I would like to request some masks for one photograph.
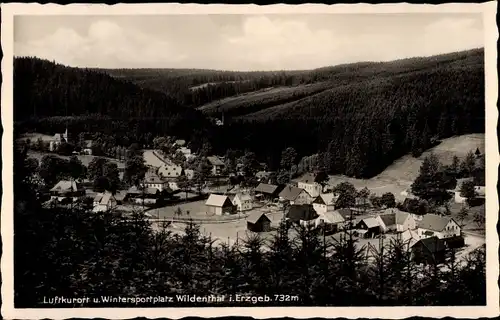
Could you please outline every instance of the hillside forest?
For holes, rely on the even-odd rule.
[[[14,62],[14,112],[16,133],[31,132],[53,134],[67,129],[74,138],[81,133],[98,133],[106,138],[110,145],[128,148],[134,143],[142,147],[152,147],[154,138],[172,136],[189,141],[194,153],[209,145],[213,153],[223,155],[229,150],[250,151],[271,170],[279,170],[282,151],[293,147],[297,153],[293,161],[296,166],[304,157],[318,157],[317,165],[331,174],[343,174],[354,177],[365,178],[376,175],[396,159],[409,152],[417,156],[443,138],[463,134],[484,132],[484,51],[480,49],[431,57],[409,59],[380,63],[370,62],[344,65],[303,71],[269,72],[243,72],[200,70],[147,69],[107,70],[73,68],[32,57],[16,58]],[[223,119],[223,125],[216,125],[214,118]]]

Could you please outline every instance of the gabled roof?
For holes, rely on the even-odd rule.
[[[278,186],[269,184],[261,183],[255,188],[255,190],[253,191],[268,194],[274,194],[278,188]]]
[[[416,243],[418,242],[420,238],[416,232],[408,229],[401,233],[401,239],[403,243],[407,244],[411,247]]]
[[[432,253],[434,253],[439,252],[445,250],[445,241],[435,236],[427,238],[425,238],[420,240],[413,245],[414,246],[415,246],[420,243],[424,246]]]
[[[314,201],[314,203],[329,205],[335,204],[336,200],[338,199],[338,195],[337,195],[333,193],[326,193],[324,194],[320,194]]]
[[[124,200],[124,199],[126,196],[127,192],[122,190],[121,191],[117,191],[115,195],[114,196],[116,200],[120,201]]]
[[[222,166],[225,164],[216,156],[211,156],[207,157],[208,162],[212,165],[215,166]]]
[[[328,211],[324,213],[320,214],[320,216],[323,216],[328,222],[333,224],[336,223],[340,223],[345,221],[344,217],[336,210],[334,211]]]
[[[210,206],[223,207],[226,203],[227,201],[231,202],[229,198],[227,196],[223,195],[214,194],[210,194],[210,195],[205,204],[205,205]]]
[[[443,230],[450,221],[453,220],[451,217],[446,217],[433,214],[426,214],[423,218],[418,225],[419,228],[426,229],[439,232]]]
[[[164,183],[163,179],[159,176],[156,174],[150,173],[146,175],[145,179],[145,183],[148,184],[159,184]]]
[[[80,185],[73,180],[72,181],[68,180],[61,180],[49,191],[60,192],[72,192],[79,191],[83,190],[83,188],[79,186]]]
[[[279,197],[281,197],[285,199],[285,200],[292,201],[296,199],[299,195],[300,193],[306,191],[303,189],[292,186],[287,186],[279,193]]]
[[[395,224],[398,225],[402,225],[409,218],[410,214],[406,212],[400,211],[399,209],[391,208],[390,209],[386,209],[383,214],[380,215],[380,217],[386,226],[388,227]]]
[[[246,193],[239,193],[235,195],[235,199],[237,198],[241,201],[250,201],[252,200],[252,196],[251,198],[250,194]]]
[[[389,213],[390,214],[386,214],[380,215],[381,220],[383,221],[386,227],[388,227],[396,224],[396,219],[395,214]]]
[[[105,193],[101,193],[97,194],[95,198],[94,197],[94,202],[97,202],[98,204],[105,205],[110,204],[108,203],[114,199],[114,196],[109,192],[103,192]]]
[[[287,213],[286,217],[292,221],[301,221],[299,220],[307,221],[315,219],[319,216],[311,205],[304,204],[304,205],[291,205]]]
[[[365,223],[368,228],[370,228],[379,227],[380,225],[376,218],[370,217],[369,218],[365,218],[360,221],[363,221]]]
[[[266,215],[264,212],[256,211],[255,211],[247,217],[247,222],[253,223],[254,224],[256,223],[262,218],[271,222],[271,221]]]

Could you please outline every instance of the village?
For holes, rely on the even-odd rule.
[[[396,239],[403,241],[414,257],[422,262],[437,261],[444,262],[446,250],[453,249],[462,257],[485,243],[484,228],[461,216],[460,211],[446,212],[439,210],[418,213],[405,210],[416,197],[407,188],[396,194],[375,194],[366,188],[357,190],[346,182],[334,185],[329,177],[320,171],[306,172],[284,183],[277,183],[274,173],[266,170],[266,165],[254,161],[251,175],[240,161],[231,171],[226,170],[227,158],[216,155],[205,155],[204,169],[197,169],[192,163],[199,165],[199,155],[192,153],[185,140],[171,139],[160,142],[169,144],[168,148],[140,150],[140,157],[144,160],[144,175],[137,183],[125,188],[106,188],[96,191],[95,183],[86,178],[66,179],[58,181],[49,189],[47,205],[72,205],[83,202],[96,213],[112,211],[127,215],[133,212],[143,212],[156,230],[167,221],[168,229],[175,233],[182,233],[187,222],[196,222],[204,234],[222,243],[235,244],[253,234],[258,234],[265,239],[271,239],[280,222],[321,230],[323,235],[331,240],[337,240],[348,232],[369,255],[372,249]],[[37,145],[36,151],[31,151],[30,156],[41,160],[44,154],[54,154],[71,139],[67,132],[49,136],[24,138],[30,144]],[[70,152],[68,156],[76,156],[86,168],[97,156],[93,155],[92,140],[82,140],[81,147]],[[460,178],[454,190],[450,190],[452,208],[463,208],[467,199],[460,190],[461,185],[472,180]],[[109,162],[115,163],[119,179],[123,181],[126,168],[124,157],[119,156]],[[485,193],[484,186],[474,186],[475,198],[484,199]],[[242,183],[240,177],[244,177],[252,183]]]

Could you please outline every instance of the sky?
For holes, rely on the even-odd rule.
[[[482,15],[473,13],[427,13],[373,14],[301,14],[240,15],[232,14],[209,15],[105,16],[101,15],[89,16],[16,16],[14,22],[14,56],[35,56],[75,67],[124,68],[193,68],[248,71],[259,70],[287,70],[310,69],[360,61],[387,61],[411,57],[432,55],[484,47],[484,37]]]

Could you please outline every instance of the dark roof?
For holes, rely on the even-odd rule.
[[[247,218],[247,222],[249,222],[253,224],[257,223],[258,221],[262,219],[267,220],[270,222],[272,221],[267,217],[265,213],[263,212],[255,211],[257,212],[254,212]]]
[[[396,224],[396,218],[395,214],[390,214],[392,213],[388,214],[380,215],[381,220],[382,220],[387,227],[391,226]]]
[[[344,219],[349,220],[351,216],[352,210],[348,208],[343,208],[336,210],[341,214]],[[354,214],[353,217],[354,219]]]
[[[268,194],[274,194],[278,188],[278,186],[269,184],[261,183],[255,188],[255,190],[253,191]]]
[[[311,205],[303,204],[305,205],[292,205],[289,209],[287,213],[286,217],[292,221],[298,221],[302,220],[307,221],[315,219],[319,216],[316,212]]]
[[[281,197],[285,199],[286,200],[292,201],[296,199],[300,193],[304,191],[304,189],[299,188],[292,186],[287,186],[280,192],[279,197]]]
[[[423,239],[422,239],[414,244],[414,246],[420,243],[424,246],[432,253],[436,253],[445,250],[445,241],[435,236],[427,238]]]
[[[443,239],[447,247],[452,248],[460,248],[464,246],[465,246],[465,241],[464,237],[460,236],[452,236],[454,237],[445,238]]]
[[[418,225],[419,228],[431,230],[441,232],[446,226],[452,219],[451,217],[445,217],[433,214],[426,214],[423,218]]]

